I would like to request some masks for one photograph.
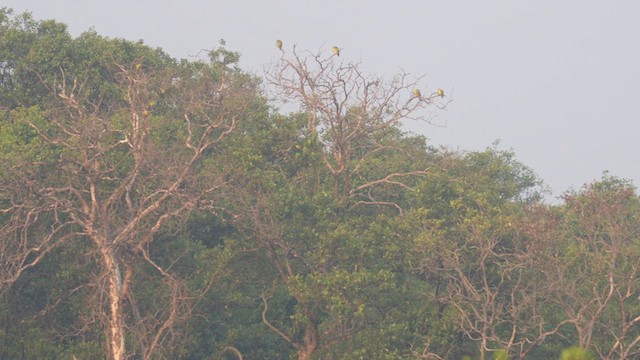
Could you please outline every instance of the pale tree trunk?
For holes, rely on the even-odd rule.
[[[107,296],[109,304],[108,336],[110,356],[111,360],[125,360],[125,346],[124,325],[122,305],[122,299],[124,295],[124,289],[123,282],[127,280],[122,279],[122,272],[115,256],[111,250],[103,247],[101,253],[107,275],[108,287],[107,285],[108,292]]]
[[[484,338],[481,344],[480,355],[480,360],[485,360],[485,343]]]

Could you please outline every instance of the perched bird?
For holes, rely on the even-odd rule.
[[[276,46],[279,50],[283,50],[282,49],[283,44],[281,40],[278,39],[276,42]]]
[[[441,89],[437,89],[437,92],[436,92],[438,96],[443,97],[444,97],[444,91]]]
[[[421,98],[422,96],[420,90],[416,89],[414,89],[413,88],[412,93],[414,96],[415,97]]]
[[[336,46],[333,46],[332,49],[333,54],[338,55],[336,56],[340,56],[340,48]]]

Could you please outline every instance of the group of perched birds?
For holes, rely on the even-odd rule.
[[[417,98],[421,98],[422,96],[422,95],[419,89],[413,89],[412,92],[413,96]],[[444,90],[440,89],[437,89],[436,92],[437,96],[444,97]]]
[[[332,46],[332,53],[337,56],[340,56],[340,48],[336,46]],[[415,96],[413,97],[422,98],[422,95],[419,89],[413,89],[412,94]],[[276,41],[276,47],[280,50],[282,51],[283,42],[279,39],[277,40]],[[436,90],[436,94],[442,98],[443,98],[445,94],[443,90],[439,88],[439,89]]]
[[[340,56],[340,48],[336,46],[333,46],[332,49],[333,54],[337,56]],[[283,43],[280,39],[276,40],[276,47],[280,50],[282,50]]]

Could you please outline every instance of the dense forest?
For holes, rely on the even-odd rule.
[[[239,54],[221,46],[208,52],[206,59],[176,59],[141,42],[107,38],[91,30],[73,38],[64,24],[52,20],[40,21],[4,8],[0,14],[0,359],[559,359],[640,359],[640,200],[632,183],[605,173],[600,180],[564,194],[559,204],[544,203],[545,184],[511,152],[492,146],[483,151],[465,152],[430,146],[425,138],[402,130],[403,121],[422,121],[426,126],[451,100],[442,90],[424,85],[424,77],[403,73],[387,78],[366,74],[359,63],[351,63],[339,50],[312,52],[279,42],[273,49],[276,60],[260,77],[238,68]]]

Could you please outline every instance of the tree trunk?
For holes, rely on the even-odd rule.
[[[102,259],[106,268],[103,270],[107,273],[109,310],[108,338],[110,351],[110,358],[113,360],[123,360],[125,356],[124,325],[122,309],[123,285],[122,273],[115,256],[112,250],[103,247],[101,250]]]
[[[303,347],[299,349],[298,354],[298,360],[307,360],[311,359],[311,355],[312,355],[314,350],[310,349],[305,348],[307,347]]]
[[[307,360],[311,359],[313,353],[317,350],[319,341],[318,330],[317,325],[310,311],[305,311],[307,318],[307,324],[304,337],[302,346],[298,349],[298,360]]]

